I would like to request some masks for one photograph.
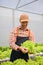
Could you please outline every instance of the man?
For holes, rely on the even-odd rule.
[[[27,28],[27,26],[29,22],[29,18],[27,14],[23,13],[24,14],[21,14],[20,18],[20,22],[21,26],[19,27],[15,27],[17,28],[13,29],[10,35],[10,46],[12,49],[10,60],[10,61],[14,62],[13,61],[20,58],[26,60],[26,62],[29,58],[28,53],[28,49],[25,48],[21,46],[21,43],[25,42],[26,40],[30,40],[34,42],[34,35],[32,31],[31,30]]]

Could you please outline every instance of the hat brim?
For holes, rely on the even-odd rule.
[[[24,19],[26,20],[21,20],[21,22],[23,22],[27,21],[28,23],[28,19]]]

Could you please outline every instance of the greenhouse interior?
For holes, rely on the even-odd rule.
[[[22,64],[27,65],[43,65],[43,0],[0,0],[0,65],[24,65]],[[31,37],[29,41],[28,39],[23,42],[21,41],[22,44],[20,46],[16,44],[15,45],[14,48],[12,48],[13,46],[14,45],[12,42],[12,44],[10,42],[10,34],[11,32],[13,33],[14,32],[14,36],[12,37],[16,36],[14,30],[13,32],[12,31],[14,28],[15,30],[17,26],[18,27],[24,22],[18,22],[20,21],[20,17],[23,13],[24,14],[28,15],[29,19],[29,23],[27,23],[29,25],[27,26],[31,31],[32,29],[32,31],[34,35],[34,41],[35,42],[31,41]],[[12,50],[17,52],[16,55],[19,51],[23,53],[24,55],[27,54],[28,54],[29,59],[26,61],[25,61],[25,55],[24,57],[24,58],[20,58],[22,57],[16,59],[16,60],[13,61],[15,62],[10,61]],[[20,32],[25,34],[25,30],[27,35],[27,32],[25,28],[23,32],[22,28],[19,32],[22,31]],[[28,50],[28,52],[26,53],[22,52],[22,50],[23,52],[22,48],[22,46],[25,51]],[[15,50],[16,45],[17,45],[19,49]],[[24,26],[26,23],[28,21],[25,21]],[[20,56],[20,52],[18,55],[19,56]],[[11,48],[10,45],[11,44],[12,46]],[[15,40],[16,37],[13,39]],[[32,33],[31,34],[32,36]],[[19,40],[20,42],[20,39]]]

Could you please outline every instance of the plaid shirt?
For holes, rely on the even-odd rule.
[[[19,27],[17,27],[11,31],[10,36],[10,46],[12,46],[13,48],[15,41],[16,43],[16,38],[17,36],[26,37],[26,36],[29,37],[30,40],[34,42],[34,34],[30,29],[26,29],[26,31],[20,30],[19,31]]]

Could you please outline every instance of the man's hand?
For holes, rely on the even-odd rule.
[[[16,51],[20,50],[19,49],[19,46],[15,44],[14,49]]]
[[[20,45],[19,50],[20,50],[24,53],[28,53],[28,49],[25,48],[21,46]]]
[[[20,51],[19,50],[23,52],[24,53],[28,53],[28,49],[25,48],[21,46],[19,46],[15,44],[14,47],[15,52],[16,51]]]

